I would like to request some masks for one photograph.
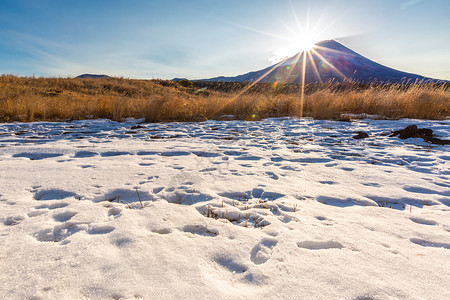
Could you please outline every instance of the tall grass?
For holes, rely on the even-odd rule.
[[[119,78],[89,79],[17,77],[3,74],[0,78],[0,122],[25,121],[58,121],[70,119],[105,118],[121,121],[128,117],[144,118],[149,122],[172,121],[200,121],[220,118],[224,115],[233,115],[235,119],[255,120],[268,117],[291,116],[308,116],[319,119],[338,119],[347,114],[367,114],[376,115],[382,118],[400,118],[443,119],[450,115],[450,94],[447,84],[386,85],[364,85],[355,83],[317,84],[307,85],[304,99],[303,112],[299,112],[300,102],[299,87],[293,84],[275,87],[269,84],[258,84],[249,89],[247,83],[207,83],[195,82],[193,87],[186,87],[171,81],[151,80],[138,80]]]

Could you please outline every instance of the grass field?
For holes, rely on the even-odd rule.
[[[0,78],[0,122],[58,121],[70,119],[105,118],[120,121],[128,117],[143,118],[148,122],[175,121],[203,121],[209,119],[219,119],[225,115],[233,115],[233,119],[257,120],[269,117],[294,116],[305,116],[320,119],[346,119],[348,114],[366,114],[375,115],[379,118],[400,118],[443,119],[450,115],[450,93],[448,84],[426,84],[422,83],[411,85],[388,84],[368,85],[349,82],[339,83],[310,84],[306,86],[303,104],[300,103],[300,86],[293,84],[268,84],[194,82],[186,84],[162,80],[142,80],[118,78],[90,79],[17,77],[3,74]]]

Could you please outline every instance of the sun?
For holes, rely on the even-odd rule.
[[[298,52],[305,52],[310,51],[314,48],[316,40],[311,36],[309,35],[306,35],[298,37],[295,42],[296,43],[295,48],[296,48]]]
[[[290,41],[290,47],[285,47],[279,48],[272,52],[273,56],[268,59],[271,63],[277,63],[288,58],[304,52],[310,52],[314,49],[317,39],[315,39],[310,35],[303,35],[301,36],[297,36]]]

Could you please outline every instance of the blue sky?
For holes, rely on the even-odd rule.
[[[364,0],[278,1],[192,0],[188,1],[158,0],[141,1],[135,0],[86,1],[28,0],[0,0],[0,74],[12,74],[22,76],[74,76],[84,73],[93,73],[134,78],[162,78],[185,77],[193,79],[213,77],[221,75],[232,76],[267,67],[280,52],[295,51],[301,30],[317,41],[333,38],[368,58],[393,68],[436,78],[450,80],[450,17],[450,0]]]

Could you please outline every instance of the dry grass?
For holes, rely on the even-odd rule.
[[[391,85],[363,85],[354,83],[313,85],[307,86],[302,114],[299,110],[299,87],[294,85],[273,88],[270,84],[259,84],[244,93],[240,94],[246,87],[245,83],[233,84],[209,83],[195,83],[193,88],[187,88],[171,81],[143,80],[135,80],[120,78],[93,79],[17,77],[3,74],[0,78],[0,122],[25,121],[58,121],[70,119],[103,118],[121,121],[129,117],[144,118],[149,122],[172,121],[200,121],[220,118],[224,115],[233,115],[237,119],[254,120],[268,117],[291,116],[309,116],[319,119],[339,119],[345,114],[368,114],[377,115],[383,118],[399,118],[444,119],[450,115],[450,94],[448,84],[440,85],[419,84],[411,86]],[[209,87],[206,91],[197,92],[200,87]]]

